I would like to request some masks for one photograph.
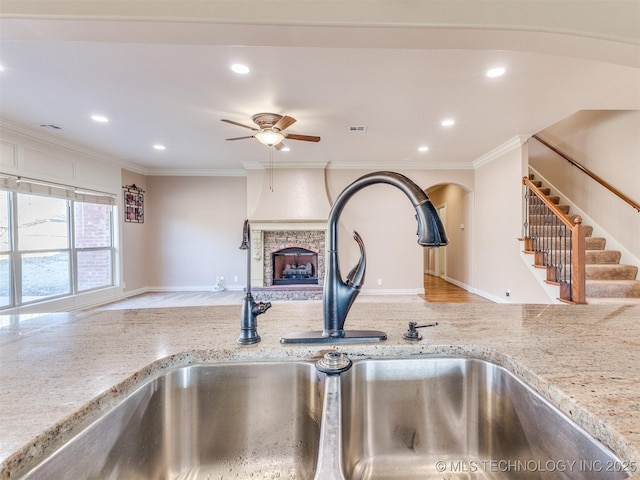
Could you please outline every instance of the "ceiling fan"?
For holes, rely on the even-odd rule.
[[[255,138],[266,146],[273,146],[278,150],[284,148],[283,140],[286,139],[313,142],[320,142],[320,136],[303,135],[290,133],[286,133],[283,131],[297,121],[294,118],[289,116],[270,113],[259,113],[252,116],[252,121],[259,127],[257,128],[226,119],[220,119],[224,122],[252,130],[255,134],[241,137],[228,138],[225,140],[238,140],[251,138]]]

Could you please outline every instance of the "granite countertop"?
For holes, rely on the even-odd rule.
[[[85,312],[0,317],[0,440],[0,478],[7,480],[16,469],[34,462],[44,450],[74,434],[74,426],[116,403],[119,398],[147,378],[175,366],[204,362],[317,358],[331,348],[355,355],[376,357],[421,354],[452,354],[483,358],[505,366],[614,451],[626,462],[640,463],[640,328],[640,306],[603,305],[593,306],[466,304],[357,300],[345,325],[347,329],[374,329],[387,331],[388,340],[379,344],[307,345],[281,345],[278,338],[288,332],[322,329],[322,305],[319,301],[274,302],[273,308],[259,318],[260,344],[238,347],[240,305],[129,310],[96,310]],[[421,331],[425,339],[417,343],[402,339],[408,321],[424,322],[438,320],[439,326]]]

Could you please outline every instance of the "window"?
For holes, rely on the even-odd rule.
[[[107,201],[96,200],[96,196],[69,195],[68,190],[51,188],[59,195],[24,193],[17,187],[15,191],[0,190],[0,308],[14,307],[44,300],[67,296],[105,287],[113,286],[115,253],[113,243],[114,233],[112,200],[109,196]],[[61,198],[59,189],[74,199]]]
[[[74,232],[75,258],[77,277],[76,291],[84,291],[105,286],[112,285],[112,224],[111,206],[78,202],[74,202]]]
[[[0,190],[0,309],[12,305],[11,276],[11,244],[10,240],[11,236],[11,231],[9,221],[9,192]]]
[[[69,202],[62,199],[17,193],[17,256],[20,260],[16,270],[20,272],[19,305],[51,297],[71,294],[71,266],[69,232]]]

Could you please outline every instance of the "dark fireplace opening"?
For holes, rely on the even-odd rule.
[[[272,253],[273,271],[273,285],[318,285],[318,254],[310,250],[299,247],[289,247]]]

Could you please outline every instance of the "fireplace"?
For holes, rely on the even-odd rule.
[[[273,285],[318,285],[317,265],[318,261],[318,253],[306,248],[300,247],[288,247],[271,253],[273,267],[272,271],[273,277]]]
[[[256,248],[254,259],[255,266],[254,287],[281,288],[290,288],[298,286],[302,289],[321,286],[324,280],[325,256],[325,230],[310,229],[316,225],[305,225],[305,230],[299,229],[302,225],[295,224],[288,226],[281,224],[277,225],[264,225],[256,236],[252,228],[252,248]],[[279,226],[283,229],[273,228]]]

